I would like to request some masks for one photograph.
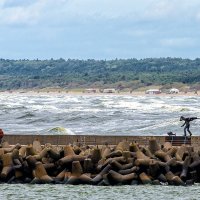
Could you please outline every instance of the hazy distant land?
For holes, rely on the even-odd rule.
[[[139,91],[143,91],[149,88],[158,88],[164,90],[174,87],[180,89],[180,91],[184,92],[200,90],[200,59],[198,58],[193,60],[178,58],[150,58],[138,60],[136,59],[126,59],[104,60],[79,60],[71,59],[65,60],[61,58],[56,60],[52,59],[48,60],[14,60],[0,59],[0,91],[11,90],[39,90],[47,88],[47,92],[53,88],[57,90],[72,91],[84,91],[85,88],[97,88],[101,89],[106,88],[114,88],[118,91],[122,92]]]

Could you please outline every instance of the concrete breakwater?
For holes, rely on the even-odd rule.
[[[190,185],[196,182],[200,182],[200,152],[190,145],[172,146],[172,143],[163,141],[153,137],[149,137],[145,144],[141,144],[136,141],[122,140],[116,144],[108,144],[110,143],[88,145],[75,140],[74,143],[60,145],[47,143],[43,144],[37,139],[23,145],[18,143],[10,145],[7,141],[3,142],[0,149],[0,182],[5,183],[30,183],[34,184],[39,183],[79,184],[103,185],[146,184]]]

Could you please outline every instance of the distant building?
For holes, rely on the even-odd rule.
[[[85,89],[84,92],[87,93],[95,93],[99,92],[99,89],[93,88],[88,88],[90,89]]]
[[[103,93],[116,93],[116,89],[112,88],[107,88],[109,89],[105,89],[104,88]]]
[[[150,90],[146,90],[145,93],[146,94],[160,94],[162,92],[158,89],[148,89]]]
[[[179,90],[175,88],[171,88],[169,92],[171,94],[178,94],[179,92]]]

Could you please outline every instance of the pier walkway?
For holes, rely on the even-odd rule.
[[[26,134],[20,135],[12,135],[8,134],[4,136],[3,140],[8,141],[10,145],[14,144],[19,143],[23,145],[30,144],[35,140],[38,139],[41,143],[42,144],[50,143],[53,145],[65,145],[70,143],[71,144],[79,144],[79,143],[87,145],[102,145],[104,144],[115,145],[122,141],[135,142],[139,143],[141,145],[148,145],[149,140],[153,138],[157,138],[156,139],[159,144],[163,144],[166,142],[170,142],[174,146],[180,146],[184,144],[190,145],[198,147],[200,143],[200,137],[198,136],[192,136],[191,138],[187,137],[179,136],[111,136],[89,135],[24,135]]]

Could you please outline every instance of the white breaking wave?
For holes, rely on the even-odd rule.
[[[62,127],[56,127],[49,129],[47,132],[54,135],[75,135],[75,133],[69,129]]]

